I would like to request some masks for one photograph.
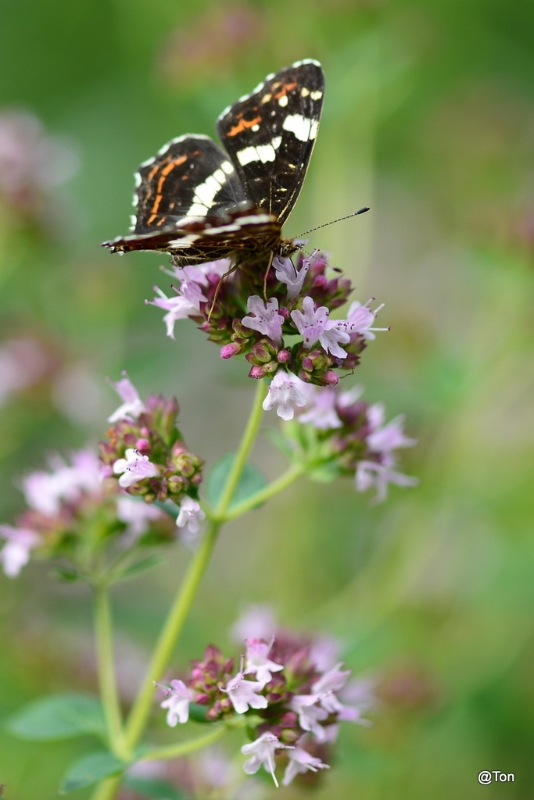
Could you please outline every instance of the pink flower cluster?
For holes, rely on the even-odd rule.
[[[331,311],[346,303],[352,288],[350,282],[335,273],[329,278],[327,257],[319,252],[307,258],[299,253],[294,264],[290,258],[275,257],[266,278],[256,264],[242,264],[234,271],[230,259],[194,266],[174,267],[170,273],[179,283],[174,296],[168,297],[156,287],[156,298],[150,303],[167,311],[164,318],[169,336],[174,337],[174,322],[188,317],[196,321],[211,340],[222,345],[221,356],[226,359],[243,354],[251,366],[249,376],[256,379],[271,377],[278,388],[296,375],[303,382],[323,386],[335,385],[339,379],[336,370],[353,370],[367,342],[375,338],[375,331],[385,329],[373,327],[376,316],[381,307],[374,310],[355,301],[351,304],[345,319],[330,319]]]
[[[114,424],[100,448],[100,457],[90,449],[74,452],[68,462],[57,456],[50,459],[50,469],[31,473],[21,480],[21,484],[27,508],[17,519],[15,525],[0,525],[0,538],[4,540],[0,555],[0,562],[6,575],[16,577],[35,549],[42,556],[65,557],[77,568],[82,560],[87,563],[87,552],[118,544],[122,548],[133,548],[140,544],[158,544],[174,540],[177,528],[186,544],[194,545],[200,532],[200,526],[205,516],[196,497],[202,474],[202,461],[188,451],[175,424],[178,408],[176,401],[150,396],[144,405],[131,381],[125,377],[115,385],[123,403],[109,418]],[[179,505],[175,524],[172,516],[150,502],[156,499],[174,499]]]
[[[228,719],[237,715],[248,715],[252,741],[242,747],[242,753],[249,756],[243,767],[247,774],[254,774],[262,767],[270,773],[278,787],[275,771],[277,762],[285,762],[284,785],[289,785],[298,774],[328,768],[329,747],[336,741],[340,721],[347,721],[370,724],[362,715],[373,703],[370,683],[365,681],[365,691],[360,691],[356,705],[346,706],[340,697],[351,671],[343,670],[341,661],[332,664],[330,651],[326,652],[322,641],[281,631],[266,638],[249,636],[239,669],[235,671],[233,658],[226,659],[219,649],[211,645],[207,647],[202,660],[194,661],[190,676],[185,680],[172,680],[169,686],[159,686],[166,694],[161,706],[167,713],[167,723],[172,727],[188,721],[192,703],[196,709],[204,708],[206,720],[213,721]]]
[[[386,499],[388,484],[394,484],[405,487],[416,485],[418,481],[397,471],[397,450],[415,445],[417,441],[406,436],[404,432],[404,417],[400,416],[386,423],[384,406],[381,402],[371,405],[360,398],[364,390],[359,386],[349,391],[341,391],[336,387],[316,387],[300,381],[296,376],[279,378],[280,373],[273,379],[263,407],[269,409],[277,405],[279,416],[285,420],[296,418],[300,425],[287,427],[286,434],[296,458],[313,466],[329,467],[334,475],[354,475],[356,488],[361,492],[371,488],[377,489],[376,502]],[[308,433],[304,435],[300,429],[305,427]]]
[[[203,461],[197,456],[190,453],[176,425],[176,420],[179,408],[176,399],[165,400],[162,396],[149,396],[146,404],[142,402],[136,389],[127,377],[123,376],[114,386],[124,403],[108,418],[113,425],[107,432],[106,440],[100,443],[100,455],[103,466],[103,474],[106,478],[116,480],[119,486],[129,494],[140,496],[147,502],[171,500],[179,504],[184,503],[178,525],[187,526],[192,533],[203,516],[196,498],[202,475]]]
[[[57,456],[51,458],[50,470],[30,473],[21,480],[24,497],[28,508],[16,519],[16,525],[0,525],[0,535],[5,541],[0,553],[0,562],[6,575],[16,577],[35,549],[43,556],[64,557],[74,564],[78,563],[78,551],[88,553],[88,541],[91,531],[98,531],[98,537],[91,543],[97,550],[105,542],[110,545],[120,537],[122,548],[134,545],[150,531],[156,541],[167,541],[173,537],[172,519],[158,508],[140,502],[102,481],[101,466],[96,453],[88,449],[74,452],[68,462]]]

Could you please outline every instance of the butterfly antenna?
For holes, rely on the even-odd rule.
[[[336,223],[356,216],[365,213],[370,210],[370,207],[363,207],[357,211],[352,213],[348,215],[320,225],[304,232],[295,237],[297,239],[303,236],[320,229],[331,225]]]

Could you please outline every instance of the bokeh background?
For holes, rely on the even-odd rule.
[[[285,233],[292,235],[368,204],[372,212],[310,235],[310,245],[328,249],[356,283],[356,298],[387,303],[380,320],[392,328],[368,347],[355,377],[372,401],[383,399],[391,416],[406,412],[408,432],[420,442],[402,461],[406,473],[420,477],[420,489],[392,491],[384,506],[371,506],[348,481],[326,486],[301,482],[264,508],[229,526],[218,546],[174,663],[185,665],[209,640],[229,648],[229,628],[250,602],[271,603],[282,624],[331,634],[342,639],[346,663],[356,671],[379,676],[381,700],[371,729],[344,727],[335,765],[312,795],[318,800],[432,800],[532,797],[534,690],[533,386],[534,128],[534,6],[527,0],[327,0],[211,1],[25,0],[2,4],[0,34],[0,518],[7,522],[23,507],[17,477],[46,463],[47,454],[97,441],[117,400],[105,379],[126,370],[143,395],[155,390],[179,396],[183,432],[192,449],[212,461],[235,446],[254,389],[242,362],[225,362],[190,322],[178,322],[176,342],[166,338],[160,311],[143,305],[155,282],[166,288],[159,255],[111,256],[98,243],[127,231],[134,169],[169,139],[188,131],[212,134],[217,113],[272,71],[306,56],[322,60],[328,81],[323,123],[304,189]],[[16,582],[0,576],[0,715],[48,691],[95,688],[90,601],[87,590],[55,584],[46,565],[29,565]],[[176,547],[162,568],[114,592],[119,668],[125,703],[131,695],[188,555]],[[69,761],[91,748],[90,741],[32,745],[0,734],[0,778],[7,800],[52,800]],[[6,166],[6,132],[15,111],[26,113],[16,138],[29,178],[21,190]],[[283,468],[283,460],[264,436],[254,460],[272,477]],[[516,773],[515,783],[479,786],[476,774],[483,769]],[[303,798],[302,789],[290,788],[275,796]]]

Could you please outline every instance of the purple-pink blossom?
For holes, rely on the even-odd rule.
[[[265,686],[261,682],[245,680],[243,671],[239,673],[231,679],[223,690],[227,693],[232,704],[235,710],[238,714],[244,714],[249,708],[261,709],[267,707],[268,703],[266,696],[258,694]]]
[[[303,407],[306,403],[306,398],[300,389],[303,382],[293,374],[280,369],[273,378],[269,387],[268,394],[263,403],[263,409],[268,411],[277,405],[277,415],[286,422],[294,417],[295,407]]]
[[[314,427],[321,430],[333,429],[343,426],[336,410],[336,405],[338,398],[338,394],[334,387],[316,387],[310,384],[306,387],[312,391],[308,393],[308,402],[305,412],[298,415],[299,422],[303,424],[310,424]]]
[[[185,544],[192,548],[198,543],[199,539],[200,526],[206,516],[199,503],[188,496],[184,496],[180,503],[180,510],[176,522],[178,528],[180,529],[181,537]]]
[[[166,719],[167,723],[170,727],[175,727],[179,721],[182,724],[187,723],[189,716],[189,704],[195,700],[195,693],[190,689],[180,680],[172,680],[170,688],[158,684],[167,694],[165,700],[160,704],[161,708],[168,710]]]
[[[377,492],[375,499],[375,503],[379,503],[386,499],[388,484],[394,484],[403,487],[410,487],[418,484],[418,479],[395,471],[391,466],[384,465],[373,461],[363,460],[358,463],[355,476],[356,488],[358,491],[363,492],[372,487],[376,488]]]
[[[115,423],[122,420],[127,420],[136,419],[147,410],[140,398],[137,390],[128,378],[124,373],[121,380],[112,384],[123,401],[123,404],[107,419],[111,423]]]
[[[0,536],[5,539],[5,543],[3,547],[0,551],[0,562],[2,563],[4,572],[8,577],[17,577],[21,569],[29,560],[31,550],[39,543],[40,538],[36,532],[29,529],[12,527],[8,525],[0,525]]]
[[[284,321],[284,317],[278,313],[278,300],[275,298],[270,298],[266,303],[258,296],[250,296],[247,302],[247,308],[253,316],[246,316],[241,320],[244,326],[257,331],[270,338],[277,344],[281,344],[282,340],[282,325]]]
[[[291,316],[299,332],[302,336],[305,349],[311,349],[318,340],[326,351],[339,358],[344,358],[348,355],[339,345],[350,341],[350,335],[341,328],[342,321],[329,320],[329,310],[325,305],[315,309],[314,299],[308,296],[303,299],[303,311],[295,310],[291,312]]]
[[[274,642],[274,637],[272,637],[269,643],[257,638],[250,638],[247,640],[246,663],[244,674],[255,674],[258,682],[265,686],[272,678],[272,672],[277,672],[283,670],[284,666],[269,659],[268,656]]]
[[[148,456],[143,455],[138,451],[132,448],[128,448],[125,454],[126,458],[117,459],[113,465],[113,470],[114,474],[120,474],[119,485],[124,488],[128,488],[138,482],[146,478],[156,477],[159,473],[159,468],[149,460]]]
[[[152,305],[160,308],[168,312],[164,315],[163,320],[166,326],[167,336],[174,339],[174,326],[176,321],[187,318],[196,313],[197,307],[186,297],[182,294],[178,293],[173,297],[167,297],[162,290],[155,286],[154,290],[157,294],[153,301],[146,301],[147,305]]]
[[[263,734],[252,743],[242,746],[241,751],[244,755],[251,755],[251,758],[246,761],[243,766],[244,771],[248,774],[256,774],[262,765],[266,771],[270,773],[277,787],[279,786],[275,773],[275,750],[282,749],[292,750],[292,747],[284,744],[274,735],[268,732]]]
[[[311,258],[304,259],[298,271],[290,257],[275,257],[273,260],[273,265],[276,277],[279,281],[287,286],[287,295],[289,300],[293,300],[300,294],[304,280],[310,268]]]
[[[316,772],[321,769],[328,769],[329,765],[323,763],[320,759],[313,756],[297,743],[293,750],[288,753],[289,761],[283,778],[282,785],[287,786],[291,784],[295,777],[299,774],[305,773],[308,771]]]
[[[117,516],[119,520],[127,525],[126,534],[132,539],[137,539],[145,534],[149,529],[151,522],[164,518],[164,512],[158,507],[127,495],[122,495],[117,498]]]
[[[319,705],[320,695],[309,694],[307,695],[295,695],[289,704],[290,709],[298,715],[300,727],[304,730],[313,733],[320,742],[324,739],[324,727],[319,723],[328,717],[328,712]]]

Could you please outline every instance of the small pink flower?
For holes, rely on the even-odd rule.
[[[187,723],[189,716],[189,705],[195,698],[195,693],[190,689],[180,680],[172,680],[170,689],[164,686],[159,685],[167,694],[167,698],[159,705],[164,709],[169,709],[166,717],[167,723],[170,727],[175,727],[179,721],[182,724]]]
[[[347,327],[347,331],[353,334],[362,334],[366,340],[375,340],[375,332],[390,330],[387,328],[374,328],[370,327],[373,323],[379,311],[383,308],[383,304],[379,306],[373,311],[367,306],[371,299],[364,306],[355,300],[349,308],[346,323]]]
[[[181,529],[181,536],[185,543],[193,548],[199,541],[200,523],[204,520],[206,516],[199,503],[186,495],[180,502],[180,510],[176,521],[177,527]]]
[[[324,306],[315,309],[314,299],[308,296],[303,299],[303,311],[295,310],[291,312],[291,316],[299,332],[303,338],[304,347],[310,350],[318,340],[326,351],[339,358],[345,358],[348,354],[338,344],[350,342],[350,336],[342,327],[343,321],[329,320],[329,309]]]
[[[0,561],[3,565],[4,573],[9,577],[17,577],[21,569],[29,560],[31,550],[39,543],[40,539],[37,533],[29,529],[12,527],[8,525],[0,525],[0,534],[6,541],[0,553]]]
[[[276,404],[277,408],[277,415],[285,421],[291,420],[294,416],[294,407],[303,407],[306,403],[306,398],[300,390],[300,386],[303,382],[291,373],[279,370],[275,375],[270,384],[268,394],[263,403],[263,410],[271,410]]]
[[[109,423],[114,423],[123,420],[137,419],[140,415],[146,411],[146,407],[142,402],[136,389],[128,378],[123,372],[123,378],[119,381],[112,384],[121,398],[124,402],[108,419]]]
[[[308,771],[316,772],[321,769],[328,769],[329,765],[325,764],[318,758],[314,757],[302,747],[297,745],[289,754],[289,762],[285,772],[282,784],[288,787],[298,774],[306,773]]]
[[[232,638],[239,643],[248,638],[255,638],[268,640],[275,634],[277,626],[275,616],[272,607],[269,605],[256,604],[250,606],[245,612],[237,621],[232,629]]]
[[[128,488],[138,482],[146,478],[155,477],[159,474],[159,468],[149,460],[148,456],[144,456],[134,449],[130,448],[125,451],[126,458],[116,460],[113,465],[113,473],[122,475],[119,479],[119,485],[124,488]]]
[[[257,331],[270,338],[277,344],[281,344],[282,340],[282,325],[284,321],[284,317],[278,313],[278,300],[275,298],[270,298],[266,303],[258,296],[250,296],[247,302],[247,308],[253,316],[246,316],[241,320],[244,326]]]
[[[136,539],[142,536],[149,530],[151,522],[162,519],[165,514],[157,507],[127,495],[117,497],[117,518],[128,526],[126,532],[132,539]]]
[[[268,703],[267,698],[257,693],[262,690],[264,685],[260,682],[244,680],[244,672],[240,672],[229,681],[226,688],[221,689],[228,694],[234,708],[238,714],[243,714],[250,708],[260,709],[267,707]]]
[[[312,685],[312,694],[316,695],[320,695],[326,692],[335,692],[340,690],[345,684],[352,670],[339,670],[343,662],[338,662],[337,664],[322,675],[321,678]]]
[[[309,270],[311,258],[304,259],[298,271],[290,258],[274,257],[273,264],[277,280],[287,286],[287,295],[289,300],[293,300],[300,294],[304,280]]]
[[[266,643],[260,639],[254,638],[247,639],[246,662],[246,666],[244,674],[255,674],[258,682],[265,686],[272,678],[272,672],[277,672],[283,670],[284,666],[276,663],[269,659],[268,656],[274,642],[274,635],[270,642]]]
[[[324,728],[319,723],[328,717],[328,712],[319,705],[320,695],[310,694],[312,695],[295,695],[292,699],[289,705],[290,709],[298,714],[300,727],[304,730],[313,733],[319,741],[323,741],[324,737]]]
[[[167,336],[174,339],[174,326],[176,321],[187,318],[191,315],[196,313],[196,307],[186,297],[181,294],[172,297],[168,297],[157,287],[154,288],[158,295],[153,301],[146,301],[146,305],[152,305],[160,308],[168,312],[163,318],[167,331]]]
[[[278,738],[270,733],[265,733],[252,743],[242,746],[241,751],[243,754],[253,756],[243,764],[244,771],[248,774],[253,774],[257,773],[261,766],[272,775],[275,785],[279,786],[275,773],[275,750],[282,749],[292,750],[293,748],[280,742]]]
[[[388,486],[390,483],[403,487],[410,487],[418,484],[418,479],[395,471],[391,467],[367,460],[363,460],[358,463],[356,471],[356,490],[362,492],[374,486],[377,490],[376,497],[374,503],[380,503],[386,499]]]
[[[342,423],[336,411],[337,393],[334,387],[328,387],[320,388],[310,386],[308,388],[317,390],[313,394],[306,411],[298,417],[299,422],[303,424],[310,424],[320,430],[326,430],[341,427]]]

